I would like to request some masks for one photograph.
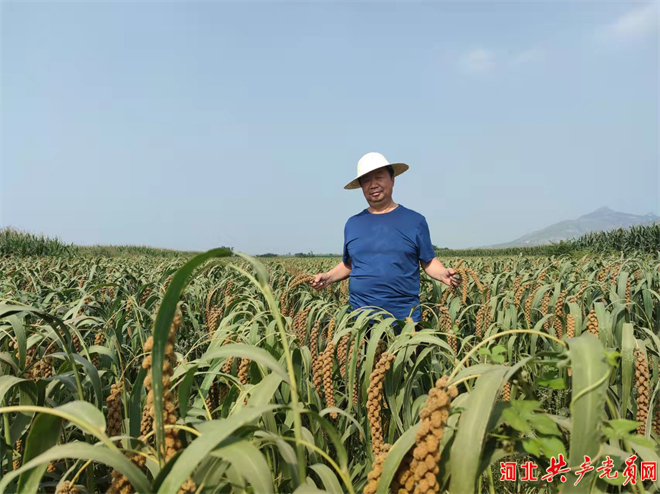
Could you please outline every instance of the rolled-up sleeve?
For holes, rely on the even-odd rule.
[[[430,262],[436,255],[431,241],[429,228],[426,219],[423,217],[418,229],[417,238],[418,256],[421,261],[426,262]]]

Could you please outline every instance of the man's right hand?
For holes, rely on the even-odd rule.
[[[317,274],[314,278],[310,283],[313,288],[317,290],[322,290],[326,288],[331,284],[330,276],[329,273],[322,273],[321,274]]]

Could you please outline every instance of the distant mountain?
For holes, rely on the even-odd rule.
[[[644,215],[637,215],[614,211],[607,207],[602,207],[593,212],[582,216],[574,220],[565,220],[549,226],[543,229],[525,235],[511,242],[482,247],[483,248],[500,248],[530,246],[558,243],[559,241],[573,239],[590,232],[606,231],[618,228],[628,228],[632,226],[649,224],[660,223],[660,217],[652,213]]]

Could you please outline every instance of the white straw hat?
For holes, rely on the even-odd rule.
[[[406,163],[389,163],[385,157],[381,154],[376,152],[370,152],[363,156],[359,161],[357,167],[357,174],[356,178],[347,184],[344,188],[347,189],[355,189],[360,188],[359,179],[361,177],[376,169],[390,165],[394,171],[394,176],[398,176],[410,168]]]

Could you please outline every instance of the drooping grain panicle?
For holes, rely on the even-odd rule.
[[[655,405],[655,409],[653,423],[653,428],[656,434],[656,435],[660,435],[660,400],[656,396]],[[659,370],[660,372],[660,368],[659,366]]]
[[[477,273],[473,270],[469,268],[465,270],[470,276],[471,276],[474,281],[477,288],[480,292],[484,290],[484,286],[483,285],[479,279]]]
[[[218,326],[218,322],[220,318],[222,310],[218,307],[214,307],[209,310],[207,322],[207,329],[211,337]]]
[[[375,494],[378,489],[383,470],[383,466],[390,448],[390,444],[384,444],[381,448],[379,453],[376,457],[371,469],[367,476],[367,484],[364,488],[364,494]]]
[[[304,343],[306,335],[308,318],[311,310],[311,306],[308,306],[302,311],[297,314],[294,320],[293,328],[296,335],[301,345]]]
[[[512,290],[515,294],[519,288],[524,275],[522,274],[518,274],[515,279],[514,282]]]
[[[561,339],[563,336],[563,330],[564,308],[564,304],[567,293],[567,291],[563,291],[559,293],[555,306],[555,314],[553,320],[553,324],[557,338]]]
[[[215,294],[215,290],[211,289],[207,294],[205,301],[205,321],[207,322],[207,326],[210,316],[210,312],[212,307],[211,303],[214,295]]]
[[[612,286],[614,286],[617,284],[620,270],[623,264],[619,263],[615,265],[615,267],[611,277],[610,280]]]
[[[122,388],[122,383],[119,381],[113,384],[112,383],[110,394],[106,400],[107,412],[107,417],[106,421],[107,425],[107,436],[112,437],[121,435],[122,419],[122,404],[121,400]],[[115,445],[119,446],[119,441],[117,441]]]
[[[461,293],[462,299],[462,303],[465,304],[467,300],[468,290],[467,270],[463,269],[459,271],[460,275],[462,292]]]
[[[567,330],[566,334],[567,338],[574,338],[575,336],[576,323],[573,314],[569,313],[566,317],[567,325]]]
[[[15,448],[14,449],[18,458],[19,459],[14,459],[13,464],[13,470],[15,470],[19,469],[21,465],[22,449],[22,443],[23,443],[22,439],[18,439],[15,444]]]
[[[228,282],[225,288],[223,299],[225,301],[230,298],[231,291],[233,287],[234,283],[234,279],[232,277]]]
[[[75,484],[68,480],[64,480],[58,487],[56,494],[79,494],[79,490]]]
[[[174,346],[176,342],[176,333],[182,322],[181,312],[177,310],[169,332],[165,350],[165,356],[162,375],[163,387],[163,405],[165,425],[174,425],[177,420],[174,399],[171,389],[171,378],[174,372],[173,365],[176,361]],[[145,352],[150,353],[144,358],[142,367],[148,371],[144,383],[148,391],[146,408],[147,414],[143,413],[142,434],[148,433],[153,426],[155,414],[151,367],[152,363],[151,353],[153,346],[153,337],[150,336],[145,345]],[[165,457],[166,461],[175,455],[182,443],[178,436],[176,429],[167,428],[165,432]]]
[[[448,288],[444,289],[441,299],[439,303],[440,306],[445,306],[449,297],[449,295],[453,293],[456,290],[452,287],[453,288]]]
[[[325,402],[328,407],[333,407],[336,405],[335,396],[334,384],[332,380],[332,367],[335,351],[335,344],[331,341],[335,333],[335,325],[336,321],[334,317],[333,317],[328,325],[327,338],[327,342],[323,356],[323,391],[325,395]],[[333,411],[330,415],[333,419],[337,419],[337,413]]]
[[[249,371],[249,367],[251,362],[250,359],[242,358],[239,365],[238,376],[239,381],[242,385],[246,385],[248,383],[249,375],[248,376]]]
[[[348,351],[348,347],[350,340],[350,333],[346,333],[339,341],[337,352],[338,363],[340,371],[342,378],[346,378],[347,361]]]
[[[173,276],[174,275],[169,275],[165,280],[163,284],[163,291],[166,292],[172,280]]]
[[[528,296],[525,303],[525,317],[527,324],[528,327],[531,327],[532,303],[536,294],[540,287],[536,287],[538,288],[533,289],[531,293]]]
[[[94,345],[97,346],[102,346],[105,342],[105,333],[101,330],[99,330],[96,334],[94,340]],[[99,362],[100,364],[100,355],[101,354],[97,353],[93,356],[92,361],[93,365],[98,369],[100,367]]]
[[[334,350],[334,344],[329,336],[327,345],[323,355],[323,382],[325,398],[327,407],[335,407],[336,403],[334,393],[334,389],[332,377]],[[337,412],[331,412],[332,419],[337,418]],[[329,330],[327,334],[331,334]]]
[[[541,309],[542,315],[542,316],[546,316],[548,313],[549,306],[550,300],[550,294],[547,290],[544,296]],[[548,331],[549,329],[549,319],[544,322],[543,326],[544,330]]]
[[[589,312],[587,319],[587,331],[592,334],[599,338],[599,327],[598,318],[594,309]]]
[[[515,292],[514,299],[514,304],[517,311],[520,307],[520,306],[522,299],[524,293],[529,283],[530,282],[524,282],[526,283],[521,283]]]
[[[506,402],[510,402],[511,400],[511,383],[508,379],[504,384],[502,390],[502,401]],[[503,365],[508,366],[508,362]]]
[[[367,409],[370,426],[373,456],[376,457],[382,452],[383,443],[384,445],[381,413],[383,401],[383,385],[386,374],[396,357],[392,354],[386,352],[382,354],[370,376],[370,383],[368,389]]]
[[[353,406],[357,409],[360,399],[359,393],[360,387],[359,380],[360,376],[360,372],[361,356],[362,355],[365,343],[364,339],[359,346],[356,357],[356,366],[355,377],[353,383],[352,396],[353,396],[352,400]],[[353,355],[355,351],[355,344],[351,344],[349,352],[348,362],[353,362]]]
[[[439,463],[441,455],[440,446],[444,433],[444,427],[448,418],[452,399],[456,397],[458,393],[454,386],[448,387],[448,378],[445,376],[437,380],[435,387],[431,389],[424,407],[420,412],[421,423],[416,435],[415,447],[412,451],[412,457],[409,461],[409,468],[408,473],[402,472],[397,478],[398,493],[430,494],[437,493],[440,487],[437,481],[437,476],[439,472]]]
[[[636,419],[639,424],[636,431],[640,435],[644,435],[646,431],[646,423],[649,411],[649,392],[650,374],[647,360],[643,352],[640,348],[636,348],[634,352],[635,360],[635,380],[637,412]]]
[[[139,302],[140,306],[144,306],[146,302],[152,291],[153,287],[150,285],[144,289]]]
[[[451,334],[451,329],[452,323],[450,314],[449,309],[445,306],[439,307],[439,311],[441,315],[440,323],[440,327],[441,331],[447,334],[447,340],[455,355],[458,355],[458,351],[457,338]]]
[[[483,326],[484,312],[486,305],[482,304],[477,311],[475,323],[475,329],[477,337],[479,340],[483,339]]]

